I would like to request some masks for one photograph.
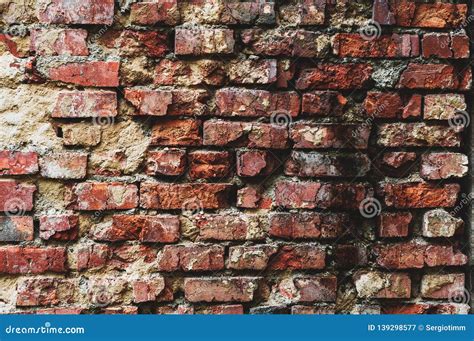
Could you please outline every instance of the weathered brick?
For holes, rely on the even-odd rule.
[[[406,314],[404,315],[412,314],[461,314],[463,315],[468,314],[469,309],[469,305],[465,304],[449,303],[444,303],[434,304],[422,303],[406,304],[399,305],[392,305],[383,307],[383,314]]]
[[[421,158],[420,173],[421,177],[428,180],[436,180],[454,178],[462,178],[468,174],[468,158],[466,154],[442,152],[440,153],[424,153]]]
[[[299,305],[295,305],[291,307],[291,314],[294,315],[325,315],[329,314],[331,315],[336,313],[336,309],[335,307],[330,305],[328,306],[309,306]]]
[[[239,270],[243,270],[247,269],[252,270],[262,270],[266,269],[271,256],[277,253],[278,247],[270,245],[256,245],[252,246],[233,246],[229,248],[229,252],[227,268],[232,269]]]
[[[337,245],[336,247],[334,256],[336,265],[339,268],[352,268],[366,265],[368,260],[367,249],[366,247],[355,245]]]
[[[54,24],[91,24],[110,25],[113,23],[114,15],[114,0],[40,0],[36,5],[38,17],[41,23]]]
[[[85,182],[73,185],[70,192],[66,196],[68,203],[68,208],[76,210],[92,211],[109,210],[116,210],[131,209],[137,207],[138,203],[138,190],[136,185],[132,184],[127,184],[115,182],[108,183],[94,182]]]
[[[337,278],[331,275],[297,275],[296,277],[284,279],[278,283],[278,287],[276,288],[278,296],[281,296],[286,299],[296,303],[299,302],[333,302],[336,300]]]
[[[108,259],[110,254],[110,250],[108,246],[103,244],[91,244],[89,245],[84,245],[78,248],[77,252],[75,256],[76,257],[75,262],[76,262],[75,267],[77,271],[81,271],[91,269],[96,269],[104,267]]]
[[[303,25],[324,25],[325,19],[326,1],[322,0],[297,0],[284,5],[279,8],[280,10],[279,14],[283,22],[290,24]]]
[[[282,246],[278,252],[273,256],[269,264],[269,268],[275,270],[302,269],[308,270],[309,269],[323,269],[327,263],[325,261],[326,255],[325,251],[318,246],[309,244],[301,244],[297,245],[288,245]]]
[[[190,179],[210,179],[215,178],[222,179],[228,177],[231,173],[232,164],[231,155],[229,152],[201,151],[195,151],[188,154],[189,165],[189,170],[188,174]]]
[[[233,53],[235,43],[233,35],[233,30],[218,28],[194,27],[190,28],[182,27],[178,27],[175,31],[175,53],[178,55],[194,55],[217,54],[228,54]]]
[[[422,99],[421,95],[411,95],[408,99],[404,98],[395,92],[381,92],[371,91],[367,93],[364,105],[367,115],[374,118],[395,118],[399,117],[403,118],[414,117],[419,117],[421,114],[421,105]]]
[[[161,122],[153,126],[151,143],[152,145],[169,146],[191,146],[200,145],[201,143],[200,129],[201,121],[192,119],[184,119],[182,120],[169,120]]]
[[[388,183],[380,185],[380,191],[383,195],[385,204],[390,207],[401,208],[425,208],[448,207],[452,207],[456,204],[460,190],[459,184],[449,184],[439,185],[421,182],[405,182],[403,183]]]
[[[263,116],[265,117],[279,114],[294,117],[298,115],[300,103],[298,94],[295,92],[280,92],[274,93],[263,90],[252,90],[241,88],[226,88],[215,91],[216,105],[218,109],[218,116],[245,117],[258,117]]]
[[[116,92],[110,91],[75,91],[71,92],[60,92],[57,99],[55,106],[52,112],[52,117],[57,118],[74,118],[97,117],[113,117],[117,115],[117,96]]]
[[[297,122],[290,125],[290,137],[294,143],[294,148],[305,148],[314,149],[335,148],[362,149],[366,149],[368,145],[368,141],[371,129],[370,125],[344,124],[321,124],[315,123]]]
[[[48,215],[40,216],[39,220],[40,222],[40,238],[47,240],[72,240],[77,239],[79,232],[79,216],[67,214],[61,215]]]
[[[230,83],[235,84],[243,85],[252,84],[250,85],[259,84],[270,84],[276,82],[277,78],[277,59],[259,59],[249,58],[247,59],[239,59],[230,61],[226,66],[226,73]]]
[[[402,212],[392,213],[384,212],[379,215],[378,220],[378,233],[380,237],[404,237],[408,236],[410,223],[412,222],[413,217],[410,212]]]
[[[266,230],[261,218],[257,215],[221,214],[206,214],[204,215],[198,215],[194,217],[194,224],[199,230],[199,239],[204,240],[261,240],[265,238]]]
[[[83,86],[104,87],[117,87],[119,84],[119,67],[120,63],[115,61],[106,62],[104,61],[87,61],[89,62],[75,63],[69,63],[51,67],[48,72],[48,76],[51,80]]]
[[[392,176],[397,177],[402,177],[408,175],[410,171],[414,170],[414,165],[417,159],[417,154],[413,152],[387,152],[382,155],[381,159],[377,160],[377,164],[381,171]]]
[[[460,111],[465,111],[467,108],[464,95],[458,94],[439,94],[435,95],[426,95],[424,98],[424,119],[430,120],[446,120],[454,118]]]
[[[143,182],[140,188],[140,203],[141,207],[149,209],[181,209],[185,210],[198,208],[211,209],[224,208],[229,206],[229,194],[232,188],[232,184],[219,183],[205,184],[207,183],[177,184],[159,183]]]
[[[236,205],[237,207],[246,208],[256,208],[260,205],[262,197],[260,192],[259,189],[254,187],[249,186],[239,189],[237,192],[237,201]]]
[[[370,160],[366,154],[358,153],[351,154],[333,153],[319,153],[313,152],[307,153],[303,152],[293,151],[285,164],[284,171],[287,176],[312,177],[321,177],[325,176],[332,177],[352,177],[365,176],[370,169]]]
[[[6,150],[2,150],[0,153],[0,175],[26,175],[33,174],[37,173],[39,169],[38,164],[38,156],[36,152],[19,152]]]
[[[155,76],[154,83],[157,85],[182,85],[187,86],[204,84],[207,85],[222,85],[227,78],[226,70],[225,70],[223,61],[218,60],[202,59],[198,61],[190,61],[178,60],[162,59],[157,65],[155,69]]]
[[[157,151],[152,151],[148,152],[148,157],[147,161],[146,174],[151,175],[157,175],[176,176],[181,175],[185,172],[186,166],[186,150],[180,149],[175,149],[171,148]]]
[[[334,53],[340,57],[373,58],[387,58],[410,57],[417,57],[419,54],[419,40],[418,35],[406,34],[401,34],[383,35],[372,40],[368,39],[361,34],[353,33],[339,33],[334,37],[333,45]]]
[[[30,241],[34,239],[34,231],[33,218],[28,216],[6,217],[0,215],[0,241],[5,242]]]
[[[427,298],[432,298],[439,299],[446,298],[452,299],[462,295],[465,289],[465,275],[460,273],[453,273],[451,274],[440,274],[424,275],[421,282],[421,293],[422,297]]]
[[[442,125],[428,125],[425,123],[387,123],[378,125],[378,138],[377,142],[380,146],[389,147],[421,147],[425,146],[432,147],[438,146],[443,147],[459,147],[461,143],[461,135],[456,127],[450,127]]]
[[[235,122],[216,120],[207,120],[203,126],[203,144],[205,145],[246,147],[253,148],[265,148],[282,149],[286,148],[288,140],[288,132],[286,127],[276,124],[241,122]]]
[[[275,205],[287,208],[335,208],[358,209],[360,204],[369,194],[369,185],[361,183],[337,183],[305,182],[278,181],[275,187]]]
[[[304,93],[302,99],[302,114],[310,116],[342,116],[344,112],[344,108],[347,103],[347,99],[339,93],[335,91],[311,91],[313,92]]]
[[[397,88],[416,89],[429,89],[462,90],[470,90],[472,74],[470,69],[456,70],[454,66],[447,64],[424,64],[410,63],[400,76]]]
[[[96,40],[108,49],[115,51],[122,56],[131,57],[147,56],[156,58],[165,56],[169,50],[168,45],[168,38],[166,32],[156,31],[117,30],[109,30],[104,34],[99,36]]]
[[[352,223],[348,215],[344,214],[325,214],[313,212],[306,212],[297,214],[289,213],[272,213],[270,216],[270,227],[269,234],[275,237],[289,239],[323,239],[339,237],[345,230],[350,228]]]
[[[165,281],[163,277],[158,275],[152,276],[147,276],[138,280],[134,281],[132,285],[133,289],[133,301],[136,303],[150,302],[155,301],[164,289],[165,287]]]
[[[87,31],[83,29],[36,29],[31,31],[31,45],[30,49],[38,55],[46,55],[44,56],[57,55],[86,56],[90,53],[89,52],[86,41],[87,37]]]
[[[113,241],[138,240],[142,242],[165,243],[172,243],[178,241],[180,236],[180,223],[177,216],[165,215],[159,215],[155,216],[147,215],[114,215],[111,222],[106,223],[103,225],[98,225],[96,229],[92,231],[93,239],[101,241]]]
[[[297,79],[295,84],[297,89],[303,90],[310,89],[361,89],[368,86],[373,72],[372,66],[368,64],[361,64],[350,63],[346,64],[318,64],[316,68],[307,69],[303,69]]]
[[[0,273],[15,274],[39,274],[49,272],[55,272],[60,273],[66,271],[66,249],[62,247],[50,247],[46,248],[34,247],[26,247],[6,246],[0,248]]]
[[[55,179],[81,179],[86,177],[88,154],[84,153],[68,152],[62,152],[60,153],[53,153],[46,155],[40,157],[40,162],[41,176],[46,178]]]
[[[171,271],[216,271],[224,268],[224,247],[216,245],[209,246],[196,244],[191,246],[183,245],[173,245],[165,246],[158,256],[157,266],[157,270],[170,272]]]
[[[31,211],[33,208],[33,194],[36,190],[36,186],[28,184],[23,183],[19,183],[15,181],[11,180],[2,180],[0,183],[0,212],[4,212],[8,213],[12,215],[22,215],[26,211]]]
[[[97,125],[85,123],[74,123],[70,124],[65,124],[60,126],[59,129],[62,134],[63,140],[63,144],[66,146],[82,146],[89,147],[96,146],[100,143],[101,139],[101,127]]]
[[[253,277],[225,277],[221,278],[186,278],[184,281],[184,291],[186,299],[191,302],[249,302],[253,300],[254,294],[258,287],[257,278]]]
[[[409,275],[405,273],[388,273],[376,271],[360,270],[354,274],[353,279],[359,297],[364,298],[410,298],[411,292],[411,280]]]
[[[44,306],[52,306],[62,304],[70,304],[74,302],[74,295],[77,285],[71,280],[55,278],[36,278],[31,279],[22,279],[17,287],[16,305],[21,307]]]
[[[446,211],[442,209],[436,209],[425,212],[423,216],[422,230],[423,236],[428,237],[450,237],[454,236],[457,231],[462,228],[463,224],[463,220],[459,218],[454,217]]]
[[[225,315],[232,315],[243,314],[244,312],[243,306],[239,304],[235,304],[233,305],[221,305],[206,307],[198,312],[200,314]]]
[[[267,176],[273,173],[279,165],[280,161],[270,152],[266,151],[239,151],[237,154],[237,175],[244,177]]]
[[[142,25],[153,25],[161,23],[169,25],[176,24],[179,20],[180,17],[178,7],[177,0],[156,0],[152,2],[150,1],[144,2],[132,3],[130,9],[130,19],[133,24]]]

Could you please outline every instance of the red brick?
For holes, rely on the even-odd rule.
[[[323,269],[326,265],[325,261],[326,255],[325,251],[318,246],[309,244],[301,244],[297,245],[288,245],[282,246],[278,252],[272,258],[268,267],[273,270],[283,270],[294,269],[307,270],[314,269]]]
[[[86,39],[87,39],[87,31],[82,29],[36,29],[31,31],[31,50],[35,52],[38,55],[60,55],[83,56],[89,55]]]
[[[163,24],[172,25],[177,23],[180,18],[177,4],[177,0],[156,0],[152,2],[148,2],[132,3],[130,10],[130,19],[133,24],[142,25],[148,25]]]
[[[276,169],[279,165],[279,160],[271,152],[265,151],[258,151],[239,151],[237,154],[237,174],[243,177],[266,176],[272,174]]]
[[[232,30],[220,28],[194,27],[191,28],[179,27],[175,29],[175,55],[194,55],[217,54],[228,54],[233,53],[235,43]]]
[[[77,271],[81,271],[91,269],[96,269],[104,267],[108,260],[110,251],[108,246],[103,244],[92,244],[90,245],[82,246],[77,250],[76,259],[76,267]]]
[[[52,118],[74,118],[97,117],[113,117],[117,115],[117,94],[112,91],[75,91],[71,92],[60,92],[57,99],[55,106],[52,113]]]
[[[73,303],[76,284],[72,281],[64,279],[54,278],[34,278],[32,279],[23,279],[18,285],[17,290],[16,305],[22,307],[43,306],[47,306],[63,304],[69,304]]]
[[[220,214],[207,214],[195,216],[194,224],[199,230],[199,240],[206,240],[261,240],[265,238],[266,233],[264,225],[261,219],[258,215]]]
[[[391,35],[382,35],[376,39],[370,40],[358,33],[340,33],[335,36],[333,43],[334,53],[340,57],[373,58],[387,58],[410,57],[417,57],[419,54],[419,40],[418,35],[404,34],[400,35],[395,33]]]
[[[223,277],[221,278],[186,278],[184,281],[184,291],[186,299],[191,302],[248,302],[252,301],[254,297],[254,293],[258,287],[257,278],[251,277]]]
[[[10,217],[0,216],[0,241],[5,242],[30,241],[34,239],[34,232],[33,217],[25,216]]]
[[[404,237],[408,236],[410,224],[413,218],[412,214],[410,212],[406,212],[388,213],[384,212],[379,215],[378,220],[378,233],[380,237]]]
[[[224,267],[224,247],[216,245],[209,246],[193,244],[189,246],[185,245],[173,245],[165,246],[158,256],[157,270],[169,272],[172,271],[211,271],[222,270]]]
[[[336,300],[337,282],[337,277],[330,275],[299,275],[294,277],[283,280],[279,283],[278,290],[279,295],[294,302],[333,302]]]
[[[381,118],[395,118],[401,115],[403,111],[403,103],[401,98],[399,94],[395,92],[389,92],[385,93],[379,92],[371,92],[373,91],[367,93],[367,96],[364,102],[365,109],[368,115],[372,117]]]
[[[362,298],[410,298],[411,292],[411,280],[409,275],[405,273],[387,273],[376,271],[361,270],[355,273],[353,277],[358,296]]]
[[[281,92],[273,93],[263,90],[254,90],[239,88],[224,88],[216,91],[216,103],[218,110],[217,115],[227,117],[258,117],[263,116],[268,117],[280,114],[294,117],[298,115],[300,103],[298,94],[295,92]]]
[[[165,150],[153,151],[148,152],[148,157],[147,161],[146,174],[151,175],[157,175],[176,176],[184,174],[186,167],[186,150],[180,149],[163,149]]]
[[[446,211],[442,209],[436,209],[425,212],[423,216],[422,229],[422,235],[429,238],[446,237],[451,237],[461,230],[464,224],[463,220],[454,216]]]
[[[409,243],[403,243],[382,245],[374,247],[374,251],[377,257],[376,261],[378,265],[388,269],[398,269],[419,268],[423,268],[424,264],[424,253],[426,246],[415,243],[407,242]]]
[[[284,169],[285,174],[289,176],[310,177],[321,177],[325,176],[330,177],[352,177],[365,176],[370,169],[370,160],[366,154],[359,153],[349,154],[319,153],[313,152],[309,153],[294,151],[290,154],[290,158],[286,161]]]
[[[347,214],[325,214],[313,212],[306,212],[297,214],[289,213],[272,213],[270,216],[270,229],[269,234],[275,237],[289,239],[318,239],[335,238],[340,236],[344,230],[350,228],[352,223]]]
[[[234,304],[236,305],[220,305],[208,307],[206,307],[198,312],[201,314],[224,315],[237,315],[244,314],[244,310],[242,305],[238,304]]]
[[[235,84],[244,85],[271,84],[277,81],[277,59],[262,59],[248,58],[246,59],[238,59],[230,61],[226,66],[226,73],[230,83]]]
[[[417,159],[417,154],[413,152],[388,152],[384,153],[380,162],[382,166],[391,168],[391,169],[395,170],[407,168],[410,168]]]
[[[40,216],[39,220],[40,222],[40,238],[47,240],[73,240],[77,239],[79,231],[79,216],[75,215],[70,215],[64,214],[62,215],[52,215]]]
[[[98,37],[98,42],[104,45],[108,49],[116,50],[121,56],[134,57],[146,56],[155,58],[158,57],[164,57],[169,50],[168,45],[168,38],[166,32],[154,31],[117,30],[109,30],[104,34]]]
[[[2,180],[0,183],[0,212],[6,212],[12,215],[22,215],[26,211],[31,211],[33,208],[33,194],[36,190],[36,186],[28,184],[21,183],[11,180]]]
[[[206,90],[190,90],[186,89],[166,90],[146,90],[133,88],[125,89],[125,98],[138,110],[134,113],[138,115],[163,116],[168,115],[198,115],[208,113],[207,101],[210,96]]]
[[[88,154],[72,152],[60,152],[47,155],[41,157],[39,162],[41,171],[41,176],[46,178],[55,179],[81,179],[86,177]]]
[[[78,308],[72,307],[70,308],[45,308],[36,310],[35,313],[39,315],[77,315],[81,314],[86,310],[82,308]]]
[[[397,88],[416,89],[440,89],[463,90],[468,90],[470,87],[470,83],[472,76],[469,69],[457,71],[452,65],[444,64],[424,64],[410,63],[400,76]]]
[[[469,38],[466,34],[462,33],[460,34],[455,34],[451,35],[451,48],[453,51],[453,58],[469,58],[470,54],[470,40]]]
[[[354,245],[337,245],[336,247],[334,256],[336,265],[339,268],[349,268],[351,269],[356,267],[361,266],[367,265],[368,257],[367,252],[367,248],[362,246]]]
[[[155,183],[143,182],[140,188],[140,201],[141,207],[149,209],[183,209],[181,210],[195,209],[197,204],[202,209],[215,209],[228,207],[229,203],[229,195],[232,185],[223,183],[215,183],[209,184],[203,183],[181,184]]]
[[[426,298],[443,299],[448,299],[452,300],[459,297],[464,297],[463,293],[465,292],[465,275],[461,273],[452,273],[450,274],[438,274],[424,275],[422,279],[421,286],[421,293],[422,297]]]
[[[194,313],[194,307],[181,304],[176,306],[174,305],[160,306],[156,308],[156,314],[163,315],[193,315]]]
[[[461,266],[467,264],[468,260],[468,256],[464,254],[459,250],[451,245],[428,245],[425,250],[424,257],[425,264],[430,267],[445,266]]]
[[[229,248],[229,252],[227,268],[231,269],[240,270],[262,270],[266,269],[271,256],[277,252],[278,248],[277,246],[267,245],[256,245],[252,246],[233,246]]]
[[[191,146],[200,145],[201,143],[200,129],[201,121],[192,119],[184,119],[182,120],[172,120],[164,121],[154,125],[152,131],[152,138],[151,143],[152,145],[169,146]]]
[[[155,76],[154,83],[157,85],[171,85],[175,86],[180,85],[188,86],[204,84],[209,85],[215,85],[215,86],[224,84],[227,77],[223,61],[204,59],[198,61],[178,60],[162,59],[157,65],[155,69]]]
[[[220,179],[228,177],[231,173],[232,161],[230,152],[201,151],[195,151],[188,154],[189,165],[189,170],[188,174],[190,179],[194,180],[199,179],[209,179],[216,178]]]
[[[467,155],[456,153],[426,153],[422,155],[420,169],[420,176],[428,180],[437,180],[453,178],[461,178],[467,175],[469,170],[468,163],[468,159]]]
[[[377,142],[380,146],[389,147],[433,147],[437,146],[444,147],[459,147],[461,143],[461,135],[457,128],[434,124],[428,125],[425,123],[390,123],[380,124],[378,127],[378,138]]]
[[[124,306],[122,307],[106,307],[102,309],[101,313],[105,314],[106,315],[113,315],[117,314],[122,315],[134,315],[138,314],[138,307],[134,306]]]
[[[381,185],[380,191],[384,196],[385,204],[390,207],[401,208],[425,208],[448,207],[452,207],[456,204],[460,190],[459,184],[446,184],[442,185],[430,184],[422,182],[407,182],[403,183],[387,183]]]
[[[66,249],[62,247],[51,247],[47,248],[33,247],[25,247],[8,246],[0,248],[0,273],[15,274],[39,274],[49,272],[66,272]]]
[[[288,132],[286,127],[275,124],[242,122],[235,122],[216,120],[209,120],[204,122],[203,131],[203,143],[204,145],[245,147],[252,148],[262,148],[283,149],[287,147],[288,137]]]
[[[165,281],[163,277],[159,276],[148,276],[135,281],[134,281],[132,285],[133,289],[133,301],[136,303],[151,302],[156,301],[159,296],[165,287]]]
[[[322,0],[297,0],[279,8],[280,10],[280,16],[285,23],[296,25],[323,25],[325,21],[326,1]]]
[[[165,215],[159,215],[155,216],[147,215],[114,215],[111,222],[103,226],[99,226],[93,233],[93,239],[103,241],[111,241],[138,240],[142,242],[165,243],[172,243],[178,241],[180,236],[180,223],[177,216]]]
[[[358,209],[360,204],[369,194],[369,188],[367,184],[359,183],[334,183],[278,181],[275,187],[275,205],[287,208],[333,208]]]
[[[407,315],[420,314],[464,314],[468,314],[470,307],[465,304],[447,303],[434,304],[420,303],[408,304],[404,303],[406,304],[384,307],[383,308],[383,314],[403,314]]]
[[[409,100],[408,102],[403,109],[402,118],[416,117],[420,117],[421,116],[422,106],[422,96],[420,95],[412,95]]]
[[[423,35],[422,43],[423,55],[424,58],[429,58],[433,56],[441,58],[450,58],[453,56],[453,52],[450,47],[451,43],[450,41],[451,39],[449,34],[445,33],[429,33]]]
[[[94,182],[77,183],[71,188],[71,192],[66,197],[67,201],[69,202],[68,207],[75,210],[94,211],[103,210],[116,210],[131,209],[137,207],[138,203],[138,193],[137,186],[133,184],[127,184],[115,182],[108,183]]]
[[[347,103],[347,99],[339,93],[335,91],[313,91],[308,93],[304,93],[302,99],[302,114],[310,116],[342,116],[344,112],[344,108]]]
[[[307,123],[298,122],[290,125],[290,137],[294,143],[294,148],[304,148],[313,149],[332,148],[367,149],[371,128],[370,125],[344,124],[329,124]]]
[[[0,153],[0,175],[25,175],[34,174],[38,172],[38,156],[36,152],[19,152],[6,150],[2,150]]]
[[[361,64],[350,63],[346,64],[320,64],[315,68],[302,70],[300,75],[296,80],[296,88],[301,90],[312,89],[359,89],[367,87],[369,84],[373,70],[372,66],[368,64]]]
[[[113,23],[114,15],[114,0],[48,0],[47,3],[41,2],[37,4],[37,9],[38,17],[41,23],[52,24],[91,24],[110,25]]]
[[[258,208],[262,197],[260,192],[257,188],[248,186],[240,189],[237,192],[237,201],[236,205],[237,207],[246,208]]]
[[[29,56],[29,50],[27,46],[23,46],[24,38],[13,36],[6,34],[1,33],[0,36],[0,50],[4,51],[5,50],[14,56],[18,58],[24,58]]]
[[[69,63],[58,66],[52,67],[49,71],[48,77],[54,81],[59,81],[72,84],[84,86],[103,87],[117,87],[119,84],[119,67],[120,63],[115,61],[106,62],[104,61],[87,61],[89,62],[75,63]]]

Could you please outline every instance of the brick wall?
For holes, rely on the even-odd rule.
[[[398,0],[353,1],[337,0],[248,1],[200,0],[115,1],[110,0],[7,0],[0,3],[0,263],[0,313],[144,313],[165,314],[290,313],[294,314],[371,313],[467,313],[469,301],[468,169],[469,92],[472,81],[468,30],[471,19],[466,1],[443,2]]]

